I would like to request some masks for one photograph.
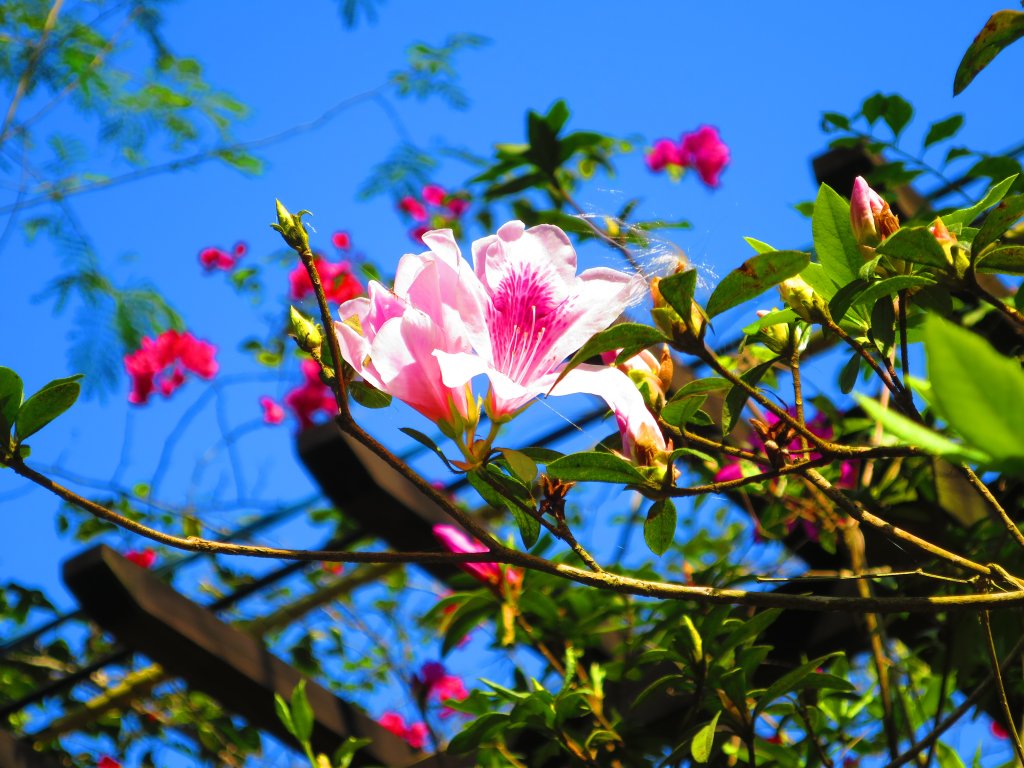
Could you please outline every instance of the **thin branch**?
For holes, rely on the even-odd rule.
[[[56,24],[64,0],[54,0],[45,21],[38,41],[30,55],[24,71],[20,77],[13,96],[0,129],[0,145],[4,142],[9,132],[19,105],[22,99],[30,88],[30,82],[49,37]]]
[[[989,614],[988,610],[982,610],[980,614],[980,619],[985,632],[987,643],[987,648],[992,666],[993,679],[996,685],[999,700],[1014,750],[1019,763],[1024,764],[1024,747],[1021,743],[1020,736],[1013,715],[1011,711],[1002,677],[1002,673],[992,633]]]

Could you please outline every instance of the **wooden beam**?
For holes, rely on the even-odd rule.
[[[287,697],[304,676],[269,652],[260,641],[221,621],[215,614],[179,594],[148,571],[128,561],[113,550],[101,544],[64,563],[64,581],[90,617],[120,641],[219,701],[225,708],[244,717],[254,727],[270,733],[291,745],[294,741],[277,718],[274,707],[274,693]],[[354,705],[340,699],[323,687],[309,680],[306,691],[314,713],[313,749],[330,755],[349,736],[372,738],[372,743],[358,753],[354,765],[404,766],[414,762],[418,755],[400,738],[390,733]]]
[[[7,731],[0,729],[0,767],[5,768],[64,768],[64,763],[55,753],[41,753],[36,751],[28,744]]]

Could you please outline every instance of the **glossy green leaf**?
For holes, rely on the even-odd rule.
[[[815,252],[828,277],[838,286],[844,285],[855,278],[864,260],[853,234],[850,222],[850,207],[846,200],[825,184],[821,184],[815,204],[812,225]]]
[[[1024,246],[1006,246],[994,249],[983,255],[976,266],[977,271],[983,272],[1019,275],[1024,274]]]
[[[559,375],[558,382],[570,371],[587,360],[609,350],[623,349],[623,355],[631,356],[652,345],[668,341],[664,334],[657,329],[643,324],[626,322],[614,325],[596,334],[581,347],[572,357]]]
[[[778,310],[771,312],[746,326],[742,330],[745,335],[755,335],[762,329],[769,326],[777,324],[788,324],[796,321],[798,317],[792,309],[786,308],[787,309]]]
[[[347,388],[353,399],[358,403],[366,408],[375,409],[383,408],[389,406],[392,401],[392,396],[388,393],[379,390],[364,382],[358,381],[353,381],[348,383]]]
[[[295,727],[291,715],[289,706],[285,699],[279,694],[275,693],[274,700],[276,713],[278,718],[288,732],[294,736],[295,734]]]
[[[930,276],[922,275],[898,275],[874,282],[857,294],[852,303],[858,306],[872,306],[881,297],[893,295],[907,288],[934,285],[937,281]]]
[[[990,455],[997,460],[1024,460],[1024,374],[1018,361],[1003,356],[981,337],[940,318],[931,315],[926,321],[924,332],[928,377],[932,384],[932,395],[938,407],[952,427],[972,446]]]
[[[312,735],[314,720],[313,711],[306,693],[306,680],[301,680],[294,688],[291,695],[291,715],[294,728],[293,734],[303,744],[307,743]]]
[[[972,253],[979,254],[989,245],[995,242],[1013,225],[1024,215],[1024,195],[1016,195],[1005,199],[989,213],[971,244]]]
[[[658,284],[658,289],[665,301],[683,318],[689,317],[696,287],[697,273],[695,269],[690,269],[661,279]]]
[[[566,481],[582,481],[605,482],[642,485],[646,483],[645,478],[631,462],[615,454],[595,451],[586,451],[567,455],[548,464],[547,472],[551,477]]]
[[[986,66],[1006,47],[1024,35],[1024,12],[1011,10],[1001,10],[992,15],[967,49],[954,77],[954,95],[961,93]]]
[[[874,399],[855,393],[854,397],[870,418],[881,422],[886,432],[898,439],[899,444],[914,446],[930,454],[956,461],[965,461],[973,463],[988,463],[991,459],[987,454],[954,442],[935,431],[910,419],[891,409],[885,409]],[[892,444],[897,441],[888,440],[886,444]]]
[[[504,448],[500,448],[499,450],[512,472],[518,479],[527,484],[532,483],[537,474],[537,464],[528,456],[520,451]]]
[[[797,275],[809,264],[810,258],[809,254],[797,251],[776,251],[756,255],[725,276],[714,290],[707,303],[707,313],[710,318],[758,296],[768,289],[788,278]]]
[[[703,764],[708,762],[712,753],[714,738],[718,720],[721,714],[721,710],[716,712],[712,720],[703,726],[692,739],[691,746],[691,754],[695,762],[699,764]]]
[[[948,118],[936,122],[931,125],[924,140],[924,147],[926,148],[936,143],[954,135],[959,131],[963,124],[964,120],[964,116],[959,113]]]
[[[692,395],[690,396],[672,400],[663,407],[660,415],[662,420],[671,425],[680,429],[684,429],[703,405],[706,399],[706,395]]]
[[[81,375],[52,381],[24,402],[18,412],[15,423],[15,432],[19,442],[37,432],[63,413],[72,406],[79,396],[81,388],[79,382]]]
[[[829,660],[841,654],[837,652],[816,658],[806,662],[784,674],[774,681],[757,700],[755,712],[761,712],[771,703],[783,695],[799,690],[801,682]]]
[[[478,748],[481,743],[489,739],[500,730],[506,729],[509,723],[509,714],[502,712],[488,712],[477,717],[459,733],[453,737],[446,750],[454,754],[464,754]]]
[[[748,237],[742,238],[759,254],[768,253],[776,251],[777,249],[770,245],[754,238]]]
[[[976,204],[967,208],[957,210],[943,215],[941,220],[950,228],[969,225],[985,210],[995,205],[1001,201],[1009,190],[1017,177],[1016,173],[995,184],[989,189],[984,197]]]
[[[920,227],[905,227],[898,230],[876,249],[877,253],[906,261],[944,268],[948,267],[948,261],[945,253],[933,234],[925,226]]]
[[[399,430],[412,438],[422,445],[430,450],[438,456],[451,471],[455,472],[459,471],[450,463],[448,459],[434,441],[430,437],[419,431],[412,428],[404,427]]]
[[[541,523],[525,508],[535,508],[535,502],[528,487],[516,478],[506,475],[493,465],[488,465],[467,475],[470,484],[488,504],[496,509],[507,509],[513,516],[526,549],[532,548],[539,536]]]
[[[668,549],[674,539],[677,521],[677,511],[671,498],[656,500],[649,509],[644,525],[644,538],[647,545],[654,554],[660,556]]]
[[[738,421],[749,396],[748,392],[741,386],[735,384],[726,396],[722,416],[723,434],[728,436]],[[758,365],[744,373],[740,378],[747,384],[754,388],[775,363],[775,358]]]
[[[23,400],[23,382],[16,372],[9,368],[0,367],[0,441],[6,441]]]
[[[729,389],[733,385],[729,381],[723,378],[713,377],[696,379],[680,387],[671,399],[676,400],[699,394]]]

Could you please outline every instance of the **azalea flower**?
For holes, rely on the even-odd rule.
[[[614,368],[581,364],[555,384],[561,374],[565,360],[594,335],[610,325],[645,287],[642,278],[606,268],[592,268],[577,276],[577,256],[565,232],[553,225],[541,225],[527,230],[520,220],[502,225],[497,234],[475,241],[472,247],[476,281],[466,279],[468,295],[460,310],[473,351],[436,351],[446,386],[456,387],[483,373],[490,381],[489,413],[496,421],[506,420],[540,395],[597,394],[603,396],[614,411],[636,415],[636,406],[643,408],[642,398],[627,376]],[[469,267],[460,263],[453,268],[466,273]]]
[[[332,236],[332,244],[338,249],[342,251],[349,251],[351,248],[351,238],[348,232],[344,231],[337,231]]]
[[[199,254],[199,261],[207,272],[218,270],[229,271],[235,267],[238,260],[246,254],[248,249],[246,243],[240,241],[234,245],[230,253],[220,248],[210,247],[202,249]]]
[[[376,722],[390,732],[404,739],[412,748],[420,750],[425,746],[428,730],[426,724],[422,722],[417,722],[406,726],[404,719],[401,715],[395,712],[385,712]]]
[[[652,149],[648,151],[645,157],[645,161],[649,169],[654,172],[660,172],[670,165],[679,166],[683,166],[683,158],[680,149],[675,142],[669,139],[661,139],[656,141]]]
[[[409,195],[400,199],[398,207],[417,224],[409,230],[410,237],[417,242],[421,242],[423,235],[432,230],[450,227],[458,228],[459,220],[469,207],[469,201],[450,192],[438,184],[427,184],[421,188],[420,199]]]
[[[460,677],[448,674],[444,665],[438,662],[432,661],[423,664],[419,675],[414,675],[411,682],[414,692],[425,701],[435,701],[443,704],[448,701],[461,701],[468,697],[469,693]],[[445,718],[459,713],[458,711],[444,705],[440,717]]]
[[[460,433],[466,425],[476,423],[476,404],[465,381],[450,386],[443,382],[438,354],[467,352],[470,348],[468,318],[470,323],[482,314],[480,290],[471,271],[466,268],[450,230],[428,232],[422,239],[432,249],[419,255],[407,254],[398,264],[393,291],[374,281],[369,282],[367,297],[350,300],[340,307],[339,314],[344,321],[335,324],[342,357],[371,385],[403,401],[439,425],[451,436]]]
[[[147,403],[152,393],[157,390],[166,398],[185,382],[186,370],[206,379],[211,379],[219,369],[215,359],[216,347],[209,343],[195,338],[192,334],[171,329],[153,339],[143,337],[140,348],[124,357],[125,367],[132,381],[132,388],[128,398],[130,403],[138,405]]]

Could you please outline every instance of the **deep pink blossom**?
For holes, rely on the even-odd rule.
[[[421,191],[422,200],[426,203],[432,206],[441,206],[448,192],[441,186],[434,184],[428,184],[423,187]]]
[[[449,674],[443,664],[432,661],[424,663],[419,675],[414,675],[412,681],[413,688],[422,701],[435,701],[443,704],[448,701],[460,701],[468,697],[469,693],[460,677]],[[445,718],[457,713],[457,711],[444,705],[440,717]]]
[[[285,417],[285,412],[281,405],[269,396],[263,396],[258,400],[263,411],[263,420],[266,424],[275,425],[282,423]]]
[[[102,756],[97,764],[97,768],[122,768],[120,763],[108,756]]]
[[[420,750],[424,747],[428,733],[426,723],[418,722],[406,726],[404,719],[401,715],[395,712],[385,712],[377,721],[383,728],[405,740],[412,748]]]
[[[304,359],[301,364],[301,370],[305,380],[303,384],[287,393],[284,399],[287,406],[295,415],[299,422],[300,430],[313,426],[315,422],[313,417],[320,413],[332,415],[336,412],[336,401],[329,387],[321,381],[319,373],[319,366],[314,360]]]
[[[859,176],[854,181],[850,202],[850,214],[851,224],[855,238],[858,243],[872,246],[877,245],[881,238],[876,225],[876,218],[887,206],[885,200],[871,188],[863,177]]]
[[[660,172],[670,165],[679,166],[683,166],[683,157],[679,146],[671,140],[663,138],[655,142],[652,148],[646,153],[645,162],[650,170],[656,172]]]
[[[686,134],[682,137],[680,148],[683,164],[696,169],[702,180],[706,185],[713,188],[718,186],[720,174],[729,161],[730,157],[729,149],[721,140],[717,129],[710,126],[701,126],[697,131]]]
[[[348,232],[344,231],[336,231],[332,236],[332,243],[334,247],[342,251],[349,251],[351,248],[351,238]]]
[[[156,562],[157,558],[156,552],[151,548],[147,548],[141,551],[131,550],[124,553],[124,557],[131,562],[143,568],[148,569],[152,568]]]
[[[423,222],[427,220],[428,216],[427,210],[423,203],[411,196],[405,196],[399,200],[399,208],[410,216],[414,221]]]
[[[433,527],[433,533],[446,549],[454,553],[465,553],[488,552],[487,547],[455,526],[444,524],[438,524]],[[490,562],[465,562],[456,564],[460,568],[482,582],[495,586],[501,585],[502,580],[502,569],[499,564]],[[505,575],[504,580],[513,586],[518,587],[522,580],[522,573],[517,569],[509,567],[505,569]]]
[[[201,250],[199,254],[199,260],[206,271],[211,272],[215,270],[229,271],[235,267],[239,259],[247,253],[248,248],[245,242],[239,241],[233,247],[231,252],[215,247],[208,247]]]
[[[215,358],[216,346],[197,339],[190,333],[171,329],[161,334],[155,339],[143,338],[139,349],[125,356],[124,361],[125,367],[132,381],[132,388],[128,398],[132,404],[146,404],[152,392],[157,391],[164,396],[168,396],[184,382],[187,370],[205,379],[211,379],[219,369]]]
[[[328,301],[341,304],[363,293],[363,287],[352,274],[349,262],[345,261],[334,263],[329,262],[318,256],[314,262]],[[301,262],[289,273],[290,295],[291,300],[299,301],[313,293],[313,286],[307,270]]]
[[[469,207],[469,201],[463,198],[453,197],[446,203],[446,207],[451,214],[457,218],[463,215]]]

